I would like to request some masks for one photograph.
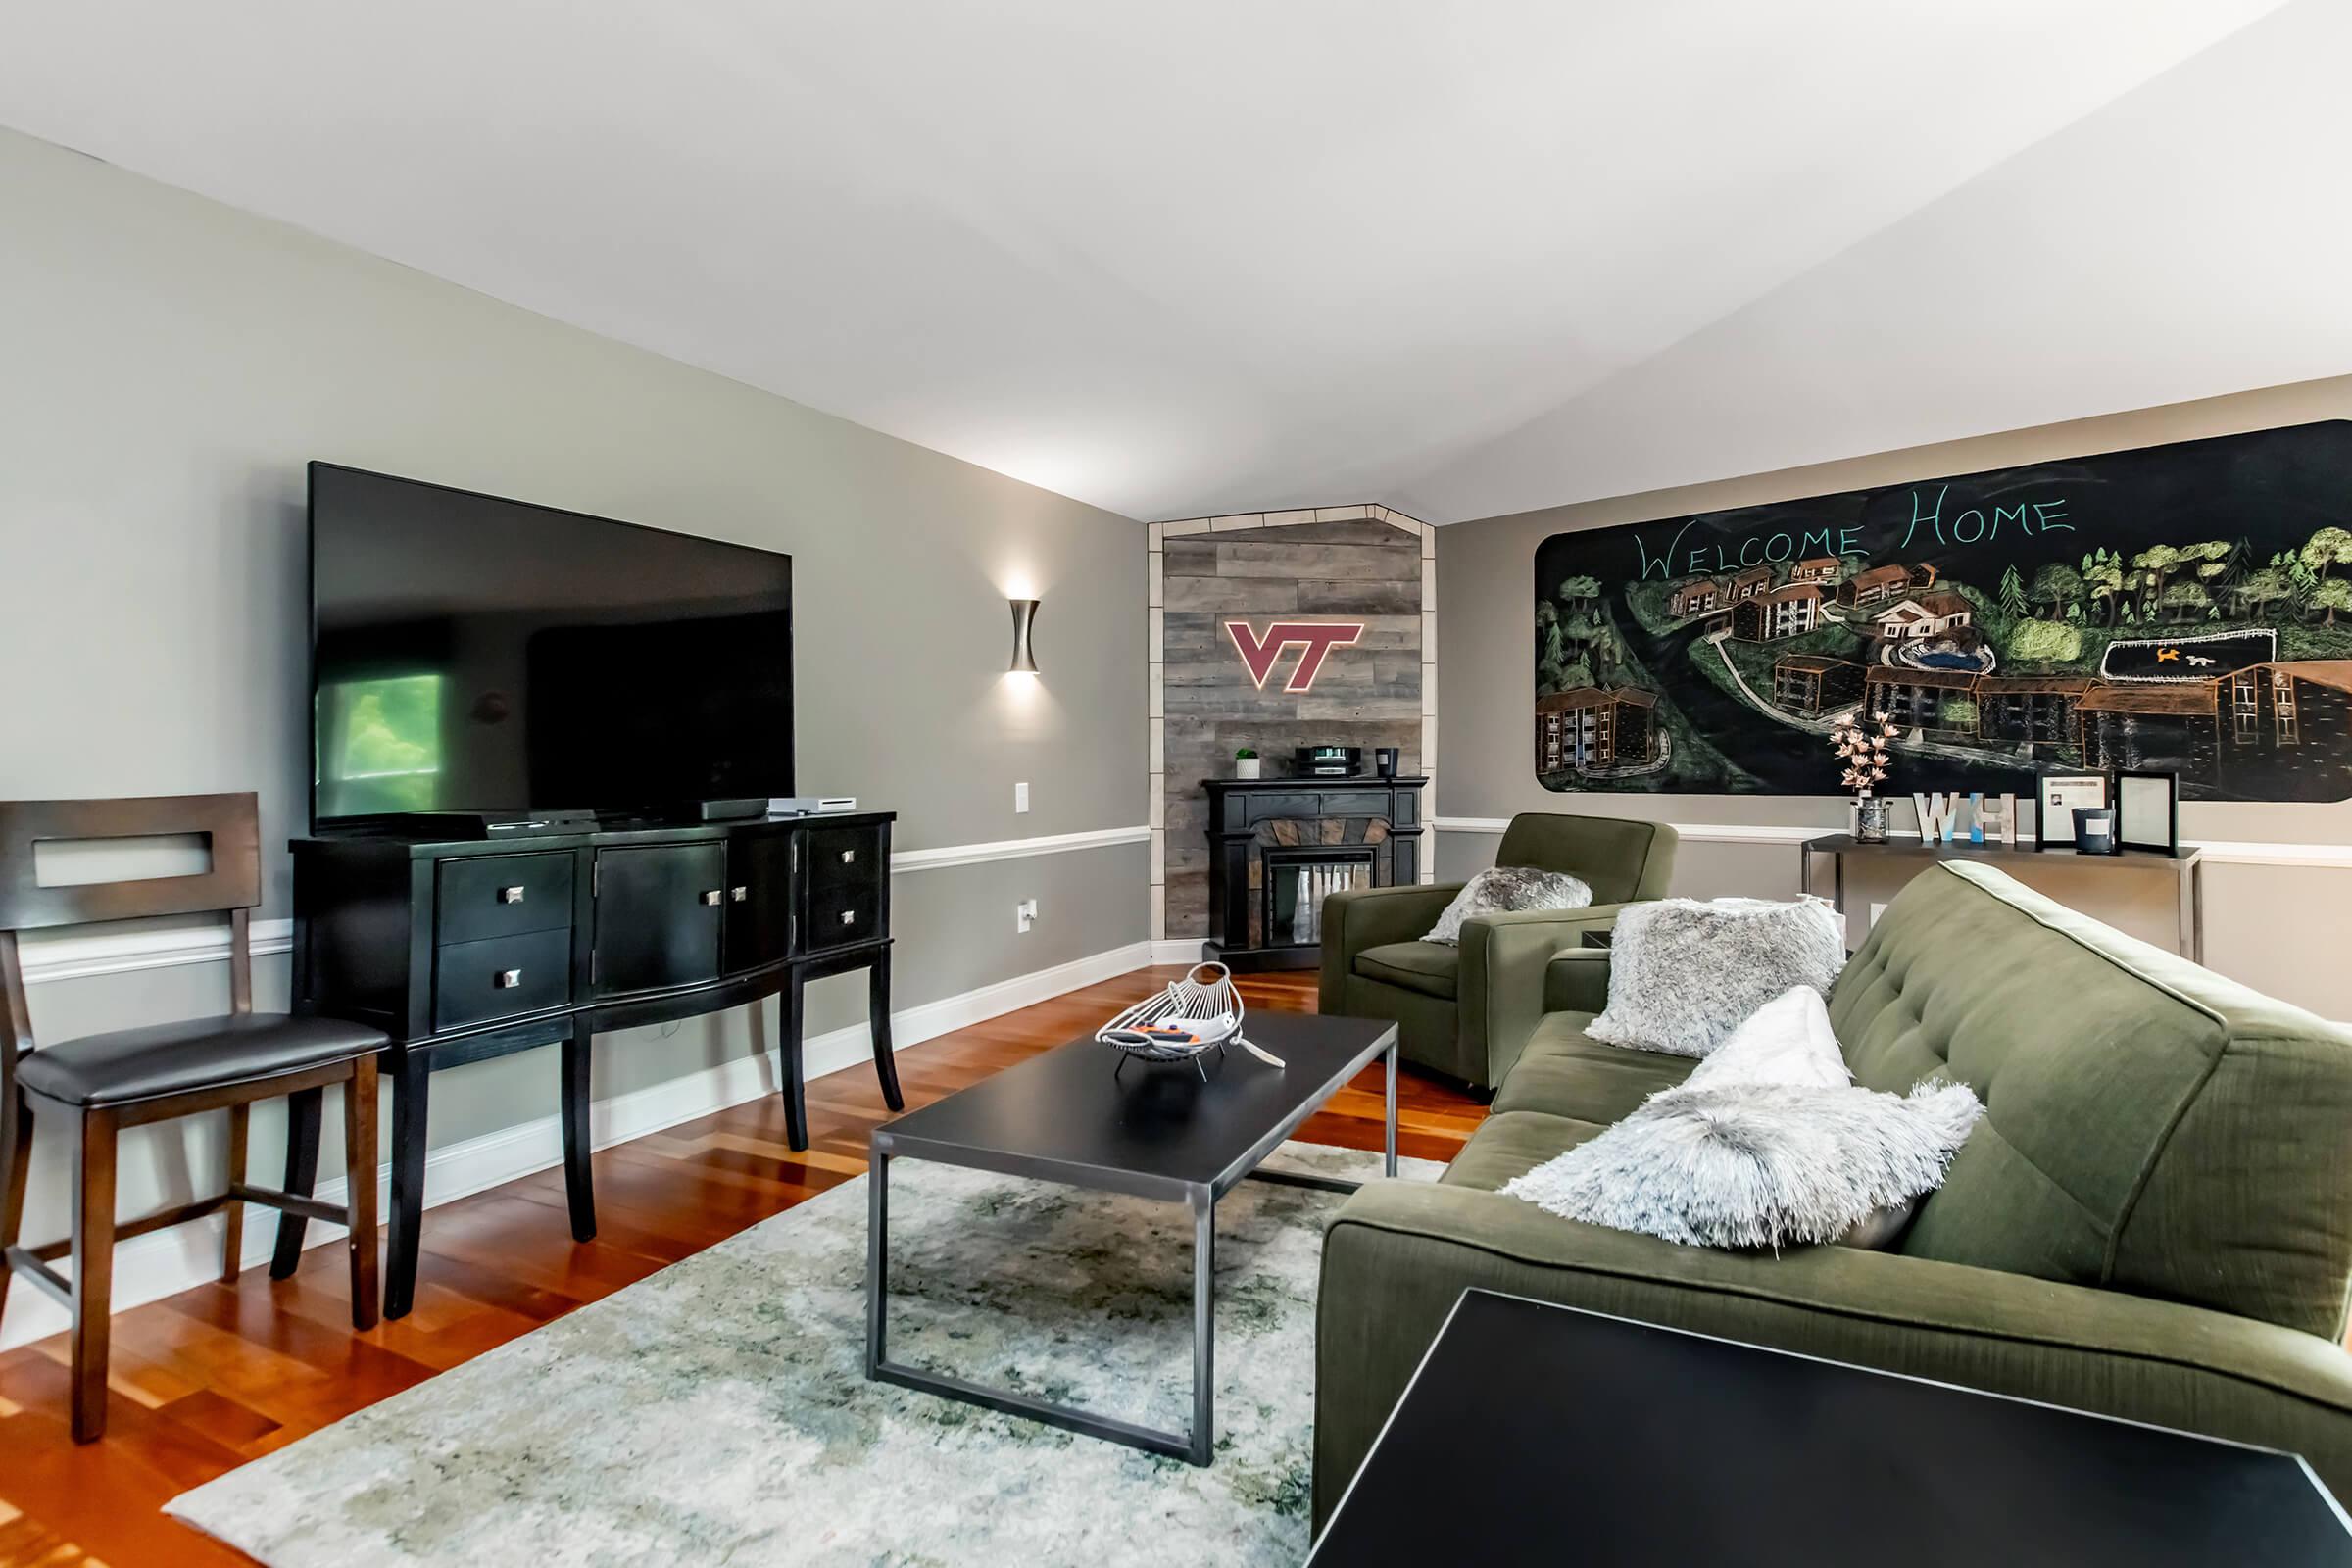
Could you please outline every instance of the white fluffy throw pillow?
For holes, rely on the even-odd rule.
[[[1460,927],[1465,919],[1485,914],[1542,909],[1558,910],[1586,907],[1593,901],[1589,885],[1570,874],[1524,867],[1495,867],[1475,874],[1449,904],[1423,941],[1458,946]]]
[[[1747,1017],[1793,986],[1804,985],[1826,995],[1845,962],[1844,943],[1835,915],[1823,901],[1805,899],[1788,903],[1743,899],[1706,901],[1672,899],[1633,905],[1617,917],[1612,941],[1607,1004],[1586,1032],[1603,1043],[1691,1056],[1706,1056]]]
[[[1506,1185],[1501,1191],[1568,1218],[1654,1236],[1677,1244],[1728,1248],[1771,1248],[1844,1240],[1936,1189],[1983,1108],[1964,1084],[1922,1082],[1905,1098],[1855,1087],[1826,1088],[1782,1084],[1681,1087],[1661,1092],[1622,1122]]]
[[[1744,1084],[1780,1084],[1843,1089],[1852,1079],[1831,1026],[1822,994],[1809,985],[1792,987],[1755,1011],[1692,1070],[1681,1088],[1728,1087]]]

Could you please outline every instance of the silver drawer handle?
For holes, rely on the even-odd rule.
[[[841,852],[841,863],[854,863],[856,857],[856,851],[852,849],[846,849]]]
[[[494,986],[498,989],[514,989],[520,985],[523,971],[517,967],[497,972],[494,978]]]
[[[729,896],[732,902],[742,903],[747,901],[749,891],[748,886],[736,886],[730,890]]]
[[[504,905],[515,905],[524,902],[525,888],[519,885],[503,887],[499,890],[498,901]]]
[[[856,921],[856,914],[854,910],[846,909],[840,915],[841,923],[845,925],[854,925]]]
[[[700,901],[703,905],[715,906],[721,903],[721,890],[713,889],[703,892],[700,896]]]

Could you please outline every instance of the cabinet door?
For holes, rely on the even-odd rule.
[[[738,832],[728,845],[724,949],[726,971],[737,973],[770,964],[786,956],[791,946],[792,831]]]
[[[596,878],[595,988],[599,997],[712,981],[719,973],[720,938],[725,898],[724,845],[716,840],[691,843],[599,850]]]

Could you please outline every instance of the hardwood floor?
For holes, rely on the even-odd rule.
[[[781,1105],[773,1096],[607,1150],[595,1156],[600,1236],[588,1245],[570,1242],[560,1167],[430,1210],[415,1310],[362,1334],[350,1330],[342,1249],[314,1248],[294,1279],[274,1283],[257,1266],[232,1285],[211,1284],[116,1315],[108,1437],[83,1447],[68,1440],[67,1340],[61,1336],[0,1355],[0,1564],[214,1565],[251,1561],[160,1514],[167,1498],[603,1297],[863,1171],[867,1131],[888,1116],[870,1070],[853,1069],[815,1081],[808,1090],[812,1149],[797,1155],[786,1147]],[[1074,1036],[1182,972],[1159,968],[1083,989],[906,1051],[899,1061],[910,1108]],[[1463,1091],[1406,1071],[1399,1092],[1399,1153],[1448,1159],[1486,1112]],[[1373,1068],[1300,1130],[1301,1140],[1370,1150],[1381,1146],[1382,1079]],[[1313,1011],[1314,977],[1294,973],[1244,980],[1251,1008]]]

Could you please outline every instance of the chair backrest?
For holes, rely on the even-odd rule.
[[[1834,987],[1830,1015],[1858,1084],[1899,1094],[1925,1078],[1967,1082],[1987,1107],[1939,1190],[1925,1201],[1899,1247],[1910,1254],[2182,1301],[2340,1340],[2352,1279],[2352,1032],[2094,921],[1981,864],[1947,861],[1922,872],[1889,905]]]
[[[1615,904],[1664,897],[1671,879],[1678,838],[1672,825],[1637,819],[1575,814],[1527,812],[1515,815],[1501,838],[1495,863],[1500,866],[1530,867],[1573,874],[1592,888],[1594,904]]]
[[[240,1013],[251,1007],[250,912],[261,902],[258,797],[243,793],[121,799],[0,802],[0,1074],[12,1077],[15,1055],[33,1047],[17,936],[22,931],[129,919],[206,912],[230,914],[231,1007]],[[190,875],[41,886],[36,865],[36,845],[47,842],[197,835],[210,839],[211,866]]]

